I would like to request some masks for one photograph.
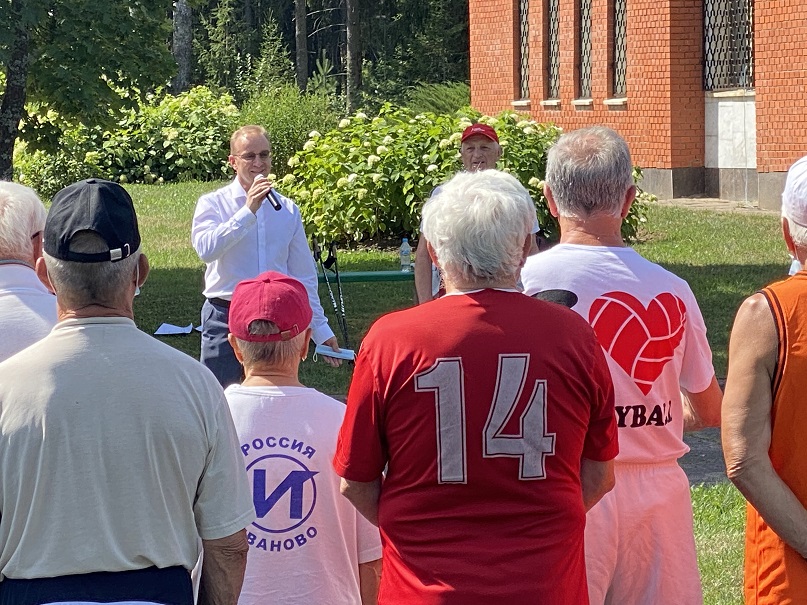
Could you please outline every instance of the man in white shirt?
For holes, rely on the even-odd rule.
[[[696,605],[703,602],[694,542],[689,483],[676,460],[688,451],[682,432],[720,424],[721,392],[714,375],[706,329],[696,300],[686,281],[645,259],[623,242],[620,228],[636,196],[628,145],[615,131],[601,126],[565,133],[548,153],[545,192],[550,212],[560,220],[560,244],[527,260],[520,274],[526,294],[566,304],[591,323],[606,357],[613,382],[620,450],[615,463],[616,487],[588,512],[585,531],[586,567],[591,605],[636,605]]]
[[[45,287],[36,275],[34,268],[37,260],[42,254],[42,236],[47,212],[44,206],[32,189],[12,182],[0,182],[0,335],[0,362],[44,337],[56,322],[56,299]]]
[[[339,492],[339,479],[330,466],[345,408],[342,403],[299,383],[298,372],[300,361],[306,357],[311,330],[312,312],[305,287],[297,280],[270,270],[253,279],[240,282],[233,295],[229,318],[231,344],[237,357],[244,365],[246,377],[243,384],[228,387],[226,394],[239,438],[244,465],[252,485],[253,499],[258,519],[246,530],[250,551],[239,605],[262,605],[268,602],[288,605],[374,605],[381,568],[381,547],[378,529],[363,518]]]
[[[239,382],[242,370],[227,340],[229,304],[236,284],[268,270],[278,271],[293,276],[305,285],[313,312],[312,337],[316,344],[325,344],[338,351],[338,342],[325,317],[319,300],[316,267],[308,245],[299,209],[294,202],[272,190],[272,183],[266,178],[271,168],[271,148],[265,128],[249,124],[237,130],[231,137],[228,161],[237,177],[227,186],[199,198],[194,214],[191,235],[192,245],[206,266],[204,295],[206,299],[201,313],[202,331],[201,360],[214,374],[223,386]],[[342,362],[335,358],[322,356],[330,365],[337,366]]]

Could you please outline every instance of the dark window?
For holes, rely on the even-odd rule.
[[[754,37],[753,16],[754,4],[753,0],[704,0],[704,87],[708,92],[736,88],[754,88]]]

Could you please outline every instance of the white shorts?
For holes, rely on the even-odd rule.
[[[695,546],[690,491],[686,474],[674,461],[658,464],[615,464],[616,487],[588,512],[585,535],[586,563],[590,600],[590,605],[702,605],[703,599]]]

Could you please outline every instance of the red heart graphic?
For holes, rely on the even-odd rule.
[[[682,340],[686,318],[686,309],[682,300],[670,293],[659,294],[645,307],[632,295],[622,292],[607,292],[594,301],[589,310],[589,320],[603,349],[634,381],[643,394],[647,395],[666,364],[674,357],[675,350]]]

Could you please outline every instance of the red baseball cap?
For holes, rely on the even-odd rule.
[[[229,331],[242,341],[255,342],[287,341],[305,331],[310,325],[312,318],[312,312],[305,287],[298,281],[279,272],[267,271],[252,279],[241,281],[234,290],[229,311]],[[277,325],[279,332],[274,334],[250,334],[249,327],[254,320],[267,320]]]
[[[488,125],[480,123],[470,125],[462,132],[461,142],[464,142],[468,138],[475,135],[482,135],[497,143],[500,143],[498,137],[494,129]]]

